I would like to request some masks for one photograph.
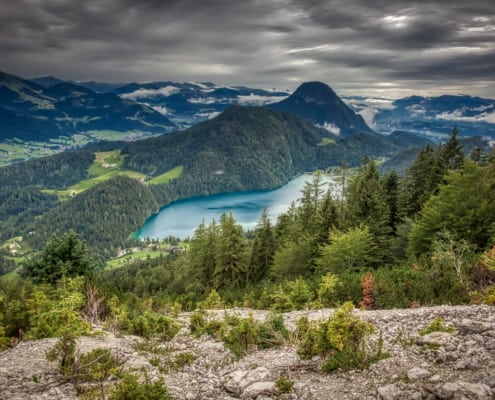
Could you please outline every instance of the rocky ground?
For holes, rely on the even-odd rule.
[[[119,336],[106,332],[96,336],[78,339],[78,348],[81,354],[99,347],[111,349],[114,353],[126,359],[125,368],[137,371],[151,379],[163,378],[171,394],[179,400],[290,399],[340,400],[361,399],[369,400],[422,399],[477,399],[482,400],[495,399],[495,308],[487,306],[440,306],[400,310],[355,311],[365,320],[375,325],[382,333],[385,351],[390,352],[390,357],[372,365],[369,369],[361,371],[323,373],[318,367],[319,360],[301,361],[294,346],[288,342],[284,347],[252,352],[238,361],[220,342],[208,337],[196,339],[188,331],[188,313],[178,316],[183,328],[172,341],[149,347],[138,338],[129,336]],[[73,384],[60,382],[55,364],[46,361],[45,352],[54,345],[55,339],[22,342],[16,347],[0,354],[0,400],[51,399],[77,399]],[[311,320],[326,320],[333,310],[326,309],[294,312],[284,314],[286,325],[291,331],[300,316],[305,315]],[[446,324],[455,327],[454,333],[436,332],[423,336],[418,335],[436,317],[442,317]],[[222,319],[225,312],[245,317],[251,313],[255,319],[262,320],[268,316],[269,312],[241,309],[211,312],[211,317]],[[278,394],[275,383],[280,376],[294,383],[290,393]],[[173,365],[170,360],[179,360],[178,354],[188,354],[190,365]]]

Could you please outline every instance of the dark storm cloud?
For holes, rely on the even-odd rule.
[[[53,0],[0,0],[0,69],[23,76],[53,74],[64,78],[118,81],[147,80],[206,80],[221,83],[288,88],[293,88],[304,80],[324,80],[338,90],[366,91],[393,95],[426,90],[440,92],[445,89],[495,97],[495,6],[492,1],[472,0],[468,2],[440,0],[411,1],[327,0],[211,0],[207,1],[179,0],[97,0],[75,1]]]

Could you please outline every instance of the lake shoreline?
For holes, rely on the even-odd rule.
[[[232,212],[236,221],[246,229],[254,227],[264,208],[268,209],[272,221],[289,208],[291,202],[299,199],[304,184],[312,179],[312,172],[296,176],[278,188],[265,190],[254,190],[239,192],[227,192],[176,200],[161,207],[159,211],[148,218],[142,228],[134,232],[133,239],[158,238],[162,239],[169,236],[185,239],[192,236],[201,222],[210,223],[213,219],[218,220],[222,213]],[[325,183],[335,184],[336,180],[335,175],[322,175]]]

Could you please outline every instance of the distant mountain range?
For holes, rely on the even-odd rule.
[[[92,90],[74,84],[70,82],[55,82],[52,86],[44,87],[30,81],[11,75],[0,72],[0,140],[15,138],[22,140],[43,141],[55,138],[93,130],[131,131],[135,130],[156,133],[164,133],[177,127],[166,117],[150,107],[131,100],[121,98],[113,93],[97,93]]]
[[[364,116],[368,124],[377,132],[388,134],[396,130],[405,131],[428,137],[437,142],[445,139],[454,125],[458,127],[461,136],[485,136],[495,140],[495,100],[463,95],[444,95],[436,97],[427,97],[413,96],[395,100],[382,98],[349,97],[344,100],[357,112]]]
[[[91,136],[93,132],[115,132],[109,139],[120,140],[126,137],[124,133],[142,132],[153,135],[166,133],[190,127],[219,115],[232,105],[260,106],[297,115],[341,138],[352,138],[356,146],[365,144],[374,147],[383,135],[400,132],[393,140],[417,141],[414,137],[420,137],[437,142],[444,141],[454,125],[458,127],[461,137],[483,136],[495,142],[495,100],[466,96],[443,96],[430,98],[414,96],[396,100],[381,98],[349,97],[340,98],[328,85],[320,82],[303,83],[292,95],[288,91],[255,89],[242,86],[233,87],[217,85],[210,82],[192,82],[180,83],[168,81],[141,83],[110,83],[90,81],[81,82],[67,81],[51,76],[47,76],[28,80],[0,72],[0,142],[17,139],[21,141],[48,142],[60,137],[70,137],[77,133],[89,133],[86,141],[105,139],[110,135]],[[61,141],[58,151],[78,143]],[[135,139],[143,136],[131,134],[128,138]],[[22,156],[28,158],[38,156],[34,153]],[[49,146],[56,147],[51,141]],[[16,161],[23,158],[11,158]]]

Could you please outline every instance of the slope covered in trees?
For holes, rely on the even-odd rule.
[[[71,229],[78,233],[86,242],[91,250],[103,258],[109,258],[115,254],[118,246],[123,247],[128,240],[130,232],[137,230],[145,221],[147,217],[158,209],[158,204],[147,186],[132,178],[120,176],[91,188],[67,202],[62,202],[39,218],[26,225],[26,232],[35,232],[26,236],[26,241],[35,248],[39,248],[51,234],[61,234]]]
[[[105,272],[106,279],[121,290],[134,292],[139,295],[158,294],[174,299],[185,306],[202,301],[212,290],[219,293],[226,302],[282,311],[315,304],[334,305],[349,300],[372,307],[408,307],[415,304],[456,303],[467,301],[475,293],[482,293],[495,283],[495,276],[482,260],[486,258],[495,244],[495,210],[493,206],[495,193],[494,160],[493,155],[479,164],[465,158],[454,131],[446,144],[437,148],[425,147],[401,181],[396,174],[380,175],[373,161],[365,160],[356,175],[351,180],[344,200],[332,197],[318,177],[304,188],[298,205],[292,207],[272,223],[263,212],[255,230],[248,237],[235,222],[235,216],[224,214],[220,220],[200,225],[190,243],[188,252],[173,259],[148,261],[126,268]],[[163,286],[158,285],[155,277],[163,277]]]

